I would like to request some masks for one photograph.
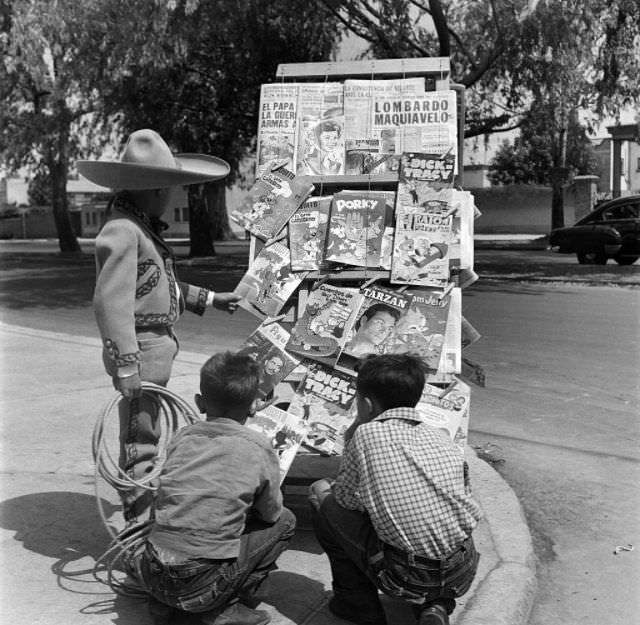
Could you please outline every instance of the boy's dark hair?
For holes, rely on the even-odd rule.
[[[423,391],[425,382],[425,374],[428,370],[426,364],[418,357],[408,354],[390,354],[377,356],[369,356],[358,362],[356,387],[360,395],[377,401],[383,410],[400,407],[414,407],[419,401]]]
[[[211,356],[202,367],[200,373],[200,392],[204,400],[214,403],[223,408],[234,408],[251,404],[256,397],[258,391],[259,377],[259,366],[252,358],[246,355],[228,351]]]

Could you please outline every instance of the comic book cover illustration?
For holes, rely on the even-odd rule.
[[[407,78],[388,80],[345,80],[344,85],[345,145],[346,159],[345,174],[377,174],[397,170],[398,158],[395,152],[395,142],[388,140],[396,134],[387,130],[374,134],[372,127],[372,111],[374,103],[374,95],[399,95],[407,93],[423,93],[425,88],[424,78]]]
[[[450,205],[433,200],[418,208],[399,204],[396,208],[396,221],[391,269],[391,281],[395,283],[420,285],[443,289],[447,286],[450,276],[450,249],[452,245],[454,220],[456,216],[446,213]]]
[[[400,199],[401,203],[410,203],[417,204],[421,195],[421,188],[427,187],[436,189],[453,186],[455,164],[452,149],[442,153],[427,153],[405,152],[400,157],[399,184],[403,184],[403,194]]]
[[[457,173],[457,108],[455,91],[450,90],[419,93],[391,94],[374,94],[374,104],[372,112],[372,129],[374,136],[385,136],[388,144],[387,150],[397,154],[408,152],[443,154],[450,151],[454,159],[454,174]]]
[[[362,302],[356,316],[355,321],[336,363],[335,367],[339,370],[354,373],[354,368],[359,359],[369,354],[383,354],[388,352],[391,337],[400,318],[408,309],[411,302],[411,296],[391,289],[371,285],[362,287],[360,291],[363,296]]]
[[[239,353],[248,355],[260,365],[260,383],[258,389],[261,398],[264,398],[271,393],[276,386],[280,382],[300,364],[300,360],[284,350],[291,334],[284,327],[271,319],[267,319],[250,334],[239,348]]]
[[[437,369],[428,373],[426,377],[427,382],[434,383],[450,383],[453,374],[457,374],[461,372],[462,344],[462,294],[460,288],[452,288],[448,293],[449,303],[445,333],[439,362],[437,364]]]
[[[293,171],[295,167],[295,154],[298,93],[298,83],[273,83],[261,85],[257,136],[256,163],[256,172],[255,177],[259,178],[268,168],[271,163],[276,162],[282,164],[288,169]]]
[[[256,236],[266,241],[276,236],[313,189],[313,185],[297,177],[290,171],[282,166],[276,169],[266,171],[256,181],[241,204],[229,214],[230,218]]]
[[[328,261],[361,267],[376,268],[380,266],[382,243],[387,215],[387,204],[385,194],[376,191],[346,192],[335,193],[332,202],[324,257]]]
[[[304,310],[293,327],[286,349],[298,355],[321,362],[330,366],[334,365],[343,346],[357,314],[362,297],[357,289],[334,286],[325,283],[309,293]]]
[[[451,298],[451,294],[443,295],[437,291],[430,289],[413,288],[406,291],[405,295],[410,296],[412,301],[397,321],[390,336],[385,343],[385,353],[409,353],[420,357],[430,369],[436,372],[439,366],[442,352],[445,341]]]
[[[423,392],[416,409],[428,424],[445,431],[451,440],[455,442],[463,453],[468,430],[469,405],[470,401],[470,390],[469,386],[457,378],[453,378],[450,384],[445,389],[426,383]]]
[[[335,82],[324,83],[301,83],[299,90],[298,121],[298,139],[296,157],[296,173],[300,175],[344,175],[344,129],[343,84]]]
[[[308,198],[289,220],[288,233],[291,256],[291,271],[311,271],[320,269],[322,264],[326,234],[327,230],[332,196]]]
[[[263,315],[270,317],[277,316],[283,306],[299,285],[306,274],[302,273],[291,273],[289,248],[279,241],[263,248],[253,260],[239,283],[233,291],[242,297],[240,304],[245,309],[259,317]]]
[[[355,414],[354,398],[356,390],[355,377],[335,370],[321,363],[309,361],[306,375],[294,393],[287,411],[308,424],[307,435],[303,441],[304,445],[328,455],[341,455],[344,445],[344,434],[353,422]]]
[[[260,433],[267,437],[279,458],[280,474],[280,483],[282,484],[301,445],[307,433],[307,424],[293,414],[271,405],[256,412],[254,416],[249,418],[246,423],[247,427]]]

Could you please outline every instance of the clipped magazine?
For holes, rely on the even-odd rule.
[[[260,365],[260,382],[257,390],[262,398],[268,396],[280,382],[300,364],[300,360],[286,351],[285,347],[290,336],[289,332],[282,326],[271,319],[267,319],[249,335],[239,349],[239,353],[248,355]]]
[[[271,405],[257,411],[254,416],[249,418],[246,423],[247,427],[261,433],[267,437],[279,458],[280,472],[280,483],[282,484],[301,445],[306,435],[308,427],[303,421],[293,414],[285,411],[275,406]]]
[[[314,187],[311,183],[296,177],[294,173],[283,167],[272,169],[268,168],[256,181],[241,204],[229,213],[230,218],[260,239],[267,241],[274,238],[283,228],[298,208],[312,191]]]
[[[354,420],[355,377],[335,370],[321,363],[309,361],[306,375],[292,396],[288,411],[308,424],[308,432],[302,444],[325,455],[341,455],[344,447],[344,434]]]

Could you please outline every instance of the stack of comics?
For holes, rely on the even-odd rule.
[[[264,431],[282,453],[284,473],[298,450],[312,449],[323,454],[341,454],[344,433],[353,421],[357,362],[369,354],[414,354],[423,360],[428,371],[424,394],[417,408],[428,423],[443,430],[464,450],[469,421],[469,381],[483,384],[482,370],[462,357],[462,350],[481,336],[462,314],[462,289],[476,280],[473,246],[474,220],[479,214],[470,193],[453,187],[458,163],[455,91],[425,91],[423,78],[408,79],[262,85],[256,181],[243,203],[229,215],[252,235],[250,264],[235,291],[243,297],[242,306],[263,321],[241,348],[261,364],[260,394],[268,399],[293,370],[298,383],[288,404],[259,415]],[[394,190],[375,188],[375,174],[395,175]],[[349,188],[349,175],[372,176],[367,187]],[[345,184],[325,185],[321,176],[344,176]]]

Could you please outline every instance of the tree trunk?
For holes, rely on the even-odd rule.
[[[205,184],[204,186],[205,194],[212,230],[213,240],[229,240],[235,238],[230,226],[227,213],[226,198],[226,187],[223,181]]]
[[[431,14],[438,37],[439,43],[439,56],[444,57],[450,56],[450,48],[449,33],[447,27],[446,18],[439,0],[429,0],[429,5]]]
[[[51,178],[52,190],[51,196],[53,213],[59,245],[60,251],[64,253],[80,253],[81,249],[77,239],[77,236],[73,228],[68,208],[66,189],[68,166],[65,158],[61,153],[59,162],[49,162],[49,169]]]
[[[552,191],[551,224],[552,229],[564,227],[564,217],[563,186],[566,181],[568,173],[568,168],[562,167],[553,167],[550,172]]]
[[[191,185],[188,189],[189,215],[190,249],[190,257],[206,257],[215,255],[211,225],[209,218],[203,185]]]

